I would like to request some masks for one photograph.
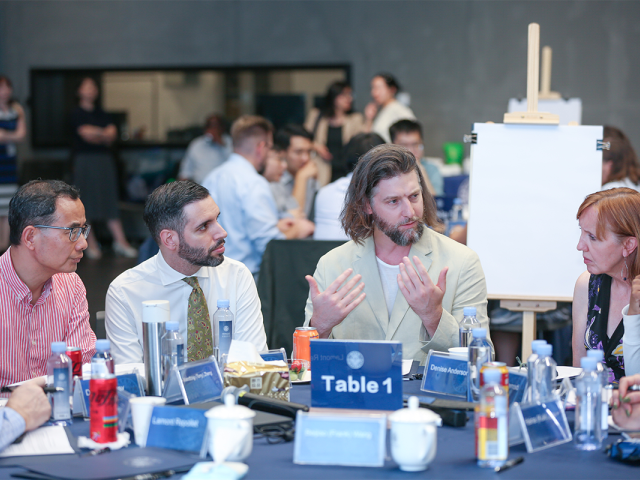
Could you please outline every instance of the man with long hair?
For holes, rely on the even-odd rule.
[[[444,351],[459,344],[459,322],[463,319],[463,307],[476,307],[478,321],[488,329],[486,283],[478,255],[470,249],[434,231],[439,224],[434,200],[427,190],[425,180],[412,153],[405,148],[395,145],[380,145],[370,150],[359,160],[350,183],[341,217],[342,226],[351,241],[333,250],[320,259],[313,277],[307,276],[310,288],[306,309],[306,324],[317,328],[321,338],[330,338],[398,341],[403,342],[403,357],[423,361],[430,349]]]

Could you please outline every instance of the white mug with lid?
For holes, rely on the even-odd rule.
[[[221,463],[226,461],[235,462],[240,462],[248,458],[252,451],[253,439],[253,419],[257,413],[244,406],[235,404],[235,397],[231,394],[227,394],[224,398],[224,404],[210,409],[204,414],[208,419],[208,450],[216,463]]]
[[[437,448],[437,426],[441,426],[442,422],[441,417],[428,409],[419,408],[419,399],[413,395],[408,402],[408,408],[404,408],[393,413],[389,417],[391,424],[391,451],[394,461],[399,465],[401,470],[408,471],[421,471],[426,469],[435,457]]]

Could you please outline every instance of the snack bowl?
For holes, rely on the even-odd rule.
[[[290,380],[291,382],[302,381],[307,381],[306,375],[309,370],[309,361],[301,359],[287,359],[288,364]]]

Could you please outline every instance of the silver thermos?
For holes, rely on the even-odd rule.
[[[162,396],[162,382],[163,378],[162,363],[162,350],[161,339],[165,332],[165,322],[169,321],[170,317],[170,306],[169,301],[165,300],[142,301],[143,347],[147,394],[154,396]]]

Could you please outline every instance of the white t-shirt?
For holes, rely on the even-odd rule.
[[[389,318],[391,318],[391,312],[392,312],[399,286],[397,280],[397,276],[400,272],[399,265],[389,265],[376,256],[379,271],[382,285],[383,292],[385,297]]]
[[[615,188],[625,187],[633,189],[640,192],[640,185],[633,184],[629,178],[626,178],[622,180],[614,181],[610,182],[602,186],[601,190],[605,190]]]

